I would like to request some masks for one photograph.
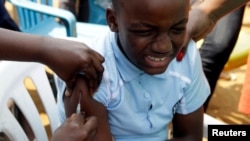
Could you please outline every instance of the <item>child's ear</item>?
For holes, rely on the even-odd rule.
[[[107,8],[106,13],[107,24],[109,25],[110,30],[114,32],[118,32],[118,27],[117,23],[116,14],[113,8]]]

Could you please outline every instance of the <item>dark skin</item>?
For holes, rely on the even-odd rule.
[[[39,62],[44,64],[48,66],[62,79],[66,82],[67,86],[67,95],[71,95],[72,90],[74,87],[76,75],[79,72],[84,72],[88,78],[90,85],[89,89],[93,91],[97,88],[102,78],[103,68],[102,63],[104,62],[104,58],[98,53],[87,47],[87,45],[80,42],[72,41],[63,39],[40,36],[17,32],[1,28],[0,29],[0,38],[1,42],[0,53],[0,60],[7,60],[30,61]],[[15,37],[15,40],[12,38]]]
[[[186,44],[187,46],[189,40],[193,38],[196,42],[197,41],[203,38],[209,33],[211,32],[215,25],[218,20],[227,14],[246,4],[249,0],[212,0],[196,1],[194,4],[193,0],[192,3],[192,10],[190,11],[188,24],[187,25],[187,31],[188,33],[186,37],[186,41],[184,42],[182,51],[184,55],[181,56],[185,56],[186,48]],[[181,61],[183,57],[178,60],[179,61]]]
[[[139,68],[149,74],[159,74],[165,71],[170,63],[176,56],[180,50],[185,40],[186,32],[186,24],[188,20],[189,2],[180,0],[175,1],[169,0],[132,0],[126,1],[122,0],[117,4],[120,8],[108,9],[107,12],[107,18],[110,29],[118,34],[120,48],[131,62]],[[173,137],[170,141],[175,141],[179,140],[186,141],[184,140],[201,141],[202,139],[203,117],[203,108],[201,107],[195,111],[187,115],[175,114],[173,121]]]
[[[52,137],[51,141],[88,141],[92,141],[95,136],[97,124],[98,123],[96,117],[91,117],[85,118],[85,114],[83,113],[80,113],[76,114],[72,114],[61,126],[57,128]]]
[[[80,110],[85,112],[86,113],[86,117],[93,116],[97,117],[98,121],[97,127],[96,128],[96,132],[95,136],[92,136],[91,141],[112,141],[112,137],[109,126],[108,119],[108,115],[106,109],[103,105],[92,98],[92,96],[93,92],[89,91],[88,80],[89,79],[85,76],[79,76],[76,80],[76,85],[74,90],[73,91],[74,95],[70,97],[64,97],[64,101],[65,107],[66,117],[70,117],[73,113],[76,113],[76,107],[79,102],[81,106]]]
[[[167,68],[169,64],[177,55],[179,51],[180,51],[185,40],[186,32],[186,25],[188,20],[189,8],[189,1],[177,0],[125,0],[117,0],[113,8],[108,8],[106,14],[107,22],[112,32],[116,32],[118,36],[118,45],[128,59],[138,68],[151,75],[163,73]],[[203,115],[203,108],[200,107],[193,112],[186,115],[175,114],[173,121],[173,137],[171,141],[202,141]],[[102,106],[92,106],[83,105],[84,110],[90,111],[96,115],[100,119],[97,114],[98,107],[102,109]],[[98,128],[97,137],[103,141],[106,135],[102,133],[107,132],[107,129]],[[106,121],[102,120],[103,124],[107,125]],[[70,108],[74,110],[74,107]],[[110,141],[110,138],[106,139]]]
[[[120,46],[121,49],[131,62],[139,68],[149,74],[159,74],[165,71],[172,59],[174,59],[176,55],[179,51],[184,39],[185,35],[185,26],[187,21],[187,17],[186,8],[182,6],[177,7],[183,10],[183,15],[177,10],[173,8],[169,8],[168,7],[169,11],[163,11],[166,9],[165,5],[161,3],[166,3],[168,2],[159,1],[143,2],[139,5],[140,0],[138,1],[124,2],[120,9],[115,11],[111,9],[108,9],[107,14],[108,23],[112,31],[118,33]],[[161,14],[164,12],[170,12],[175,13],[180,16],[175,16],[172,14]],[[161,61],[155,61],[157,60],[163,60]]]

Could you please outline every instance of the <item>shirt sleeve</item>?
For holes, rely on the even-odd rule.
[[[58,111],[59,115],[59,118],[61,122],[64,122],[66,119],[64,105],[63,98],[64,92],[66,88],[66,83],[56,75],[54,75],[55,83],[57,91],[57,108],[59,112]]]
[[[112,66],[112,62],[111,64],[107,64],[111,62],[112,61],[107,61],[104,65],[105,70],[103,74],[103,78],[101,83],[98,89],[95,93],[94,95],[94,99],[98,101],[104,105],[109,110],[116,109],[119,105],[121,102],[123,98],[122,92],[123,82],[117,71],[113,71],[115,70],[115,68],[110,66]],[[110,67],[107,67],[108,66]]]

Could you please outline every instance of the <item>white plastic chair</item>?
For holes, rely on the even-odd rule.
[[[224,125],[228,124],[215,118],[205,113],[204,116],[203,131],[203,137],[207,139],[208,135],[208,125]]]
[[[8,104],[9,100],[13,100],[23,114],[27,120],[34,134],[37,141],[46,141],[50,140],[47,134],[43,124],[40,119],[39,112],[34,103],[23,81],[28,77],[32,80],[35,86],[44,108],[49,119],[51,131],[53,133],[60,123],[59,120],[56,107],[56,102],[51,89],[45,70],[45,66],[41,64],[37,63],[25,62],[5,61],[1,61],[0,64],[0,117],[0,131],[6,134],[10,140],[15,141],[28,141],[28,139],[22,128],[14,116],[9,109]]]
[[[45,72],[45,66],[38,63],[24,62],[6,61],[2,61],[0,64],[0,108],[1,106],[0,114],[0,132],[4,132],[8,136],[10,140],[17,141],[17,140],[24,141],[28,141],[27,137],[23,130],[11,112],[8,107],[8,102],[11,98],[15,102],[22,112],[28,121],[35,135],[37,141],[48,141],[49,138],[40,119],[38,110],[36,108],[35,104],[32,100],[30,95],[27,90],[24,84],[24,79],[28,77],[32,80],[35,85],[39,95],[50,121],[50,127],[53,133],[60,124],[58,116],[58,112],[56,108],[56,104],[47,76]],[[204,138],[207,138],[208,125],[223,124],[227,124],[209,115],[204,114],[204,119],[203,134]]]

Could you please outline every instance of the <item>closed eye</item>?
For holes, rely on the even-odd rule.
[[[149,36],[153,34],[155,32],[152,30],[134,30],[130,31],[137,35],[142,36]]]
[[[176,27],[172,29],[171,28],[171,33],[176,34],[183,34],[181,33],[185,32],[186,28],[184,27]]]
[[[176,24],[172,26],[170,31],[172,32],[170,33],[177,34],[183,34],[181,33],[185,32],[186,29],[186,25],[188,20],[186,19],[185,19],[181,20],[181,21],[176,23]]]

